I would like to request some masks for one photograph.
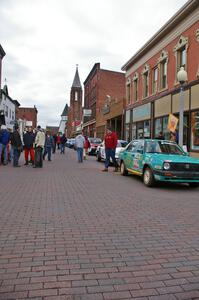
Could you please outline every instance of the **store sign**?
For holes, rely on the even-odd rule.
[[[90,117],[92,113],[92,110],[90,109],[84,109],[83,112],[83,116],[86,117]]]
[[[133,109],[133,122],[134,122],[150,119],[151,117],[151,103],[150,103],[143,105]]]

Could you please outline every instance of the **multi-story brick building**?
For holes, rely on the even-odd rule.
[[[180,85],[177,79],[177,74],[182,65],[188,73],[188,80],[184,86],[184,94],[185,98],[184,105],[184,142],[187,146],[189,151],[197,155],[199,154],[199,0],[190,0],[125,64],[121,69],[126,72],[126,91],[127,99],[125,115],[125,135],[127,139],[131,139],[141,137],[149,138],[157,137],[159,132],[163,131],[165,138],[169,138],[169,134],[167,126],[169,114],[172,114],[179,118],[179,99]]]
[[[84,130],[88,136],[103,137],[105,132],[106,124],[111,124],[114,130],[118,133],[119,137],[123,136],[122,135],[122,121],[123,107],[125,95],[125,77],[124,73],[107,70],[100,68],[100,63],[96,63],[93,67],[89,74],[84,82],[84,107],[91,110],[91,117],[87,118],[88,119],[84,118],[83,126]]]
[[[19,120],[23,120],[27,121],[32,122],[32,127],[35,128],[37,127],[37,114],[38,112],[36,107],[35,106],[33,107],[18,107],[16,110],[16,119]]]
[[[67,132],[68,137],[72,137],[76,135],[76,131],[77,127],[81,124],[82,120],[82,88],[80,80],[78,71],[78,67],[77,66],[75,75],[71,89],[70,96],[70,106],[68,111],[68,115]]]

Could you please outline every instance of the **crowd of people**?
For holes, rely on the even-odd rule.
[[[65,144],[67,140],[66,134],[61,135],[57,134],[53,135],[48,131],[44,132],[44,131],[39,124],[35,130],[31,127],[27,127],[22,137],[20,134],[18,125],[16,124],[14,127],[12,132],[7,129],[5,125],[1,125],[0,134],[0,165],[7,165],[10,161],[13,165],[13,167],[20,167],[19,163],[19,159],[22,152],[24,152],[25,164],[27,167],[30,163],[34,168],[41,168],[43,165],[43,160],[45,160],[47,154],[48,161],[51,161],[51,154],[56,152],[56,149],[60,150],[61,155],[65,153]]]

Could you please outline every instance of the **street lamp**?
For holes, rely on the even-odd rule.
[[[187,80],[187,73],[184,69],[184,67],[181,67],[177,74],[177,78],[180,84],[180,89],[179,106],[179,144],[182,148],[183,144],[183,120],[184,102],[184,90],[183,88],[184,84]]]

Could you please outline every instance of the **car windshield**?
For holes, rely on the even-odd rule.
[[[91,138],[89,139],[91,143],[99,144],[103,141],[101,139],[97,138]]]
[[[185,153],[183,151],[177,144],[164,141],[147,141],[146,144],[146,148],[145,152],[148,153],[162,153],[178,155],[185,155]]]
[[[127,141],[119,140],[118,139],[117,147],[120,147],[125,148],[127,145],[128,144]]]

